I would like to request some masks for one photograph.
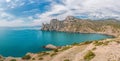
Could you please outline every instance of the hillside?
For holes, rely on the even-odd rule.
[[[55,30],[53,31],[58,31],[73,32],[88,33],[99,33],[111,35],[118,36],[120,33],[120,21],[112,19],[104,20],[94,20],[80,19],[76,18],[72,16],[68,16],[65,20],[62,21],[57,19],[52,19],[50,23],[51,24],[43,24],[42,29],[43,30],[47,30],[52,31]]]

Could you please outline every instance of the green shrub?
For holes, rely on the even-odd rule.
[[[39,57],[39,60],[43,60],[42,56],[40,59]]]
[[[84,55],[84,60],[89,61],[95,57],[95,54],[91,51],[89,50],[85,56]]]
[[[79,45],[79,43],[76,43],[76,42],[71,45]]]
[[[51,56],[57,55],[57,53],[53,53],[49,56],[53,57]]]
[[[26,55],[21,58],[27,60],[31,59],[31,56],[30,55]]]
[[[118,43],[120,43],[120,41],[115,41]]]
[[[38,57],[45,56],[45,55],[49,55],[51,53],[46,52],[43,52],[39,53]]]
[[[103,45],[104,43],[103,42],[95,41],[94,40],[94,45],[97,46]]]
[[[32,60],[35,60],[35,58],[32,58]]]
[[[16,59],[12,59],[9,61],[18,61]]]
[[[54,52],[58,52],[58,49],[55,49]]]
[[[69,59],[65,59],[64,61],[71,61]]]
[[[82,45],[84,45],[92,43],[92,41],[85,41],[87,42],[83,42]]]

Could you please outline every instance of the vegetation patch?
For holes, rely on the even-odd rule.
[[[120,41],[115,41],[118,43],[120,43]]]
[[[58,49],[55,49],[54,52],[58,52]]]
[[[52,53],[50,56],[52,57],[53,56],[57,55],[57,53]]]
[[[32,58],[32,60],[35,60],[35,58]]]
[[[21,58],[27,60],[31,59],[31,56],[30,55],[26,55]]]
[[[43,60],[42,56],[40,59],[39,57],[39,60]]]
[[[9,61],[18,61],[16,59],[12,59]]]
[[[61,47],[60,51],[63,51],[68,49],[72,47],[70,46],[66,46],[62,48]]]
[[[84,55],[84,60],[89,61],[95,57],[95,54],[91,51],[89,50],[85,56]]]
[[[105,44],[102,42],[96,41],[95,40],[93,44],[96,46],[99,46]]]
[[[45,56],[45,55],[49,55],[51,53],[46,52],[43,52],[39,53],[38,57]]]
[[[65,59],[64,61],[71,61],[69,59]]]
[[[92,41],[85,41],[87,42],[83,42],[82,45],[84,45],[92,43]]]
[[[105,42],[101,41],[94,41],[93,45],[94,44],[96,46],[104,45],[108,45],[110,41],[103,41]]]
[[[79,45],[79,43],[76,43],[76,42],[71,45]]]

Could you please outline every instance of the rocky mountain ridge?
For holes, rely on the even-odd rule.
[[[52,19],[50,22],[50,24],[44,24],[42,25],[42,29],[40,30],[55,31],[60,31],[69,32],[73,32],[88,33],[100,33],[112,35],[118,36],[120,33],[120,21],[112,19],[104,20],[95,20],[83,19],[79,19],[72,16],[67,16],[65,20],[61,21],[57,19]]]

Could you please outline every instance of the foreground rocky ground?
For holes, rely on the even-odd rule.
[[[79,44],[78,43],[74,43],[74,44],[68,46],[64,46],[61,48],[51,51],[43,52],[34,54],[30,53],[26,54],[27,55],[21,58],[15,58],[11,57],[3,58],[1,56],[1,61],[120,61],[120,37],[118,37],[116,38],[108,39],[96,41],[91,42],[91,41],[84,42]]]

